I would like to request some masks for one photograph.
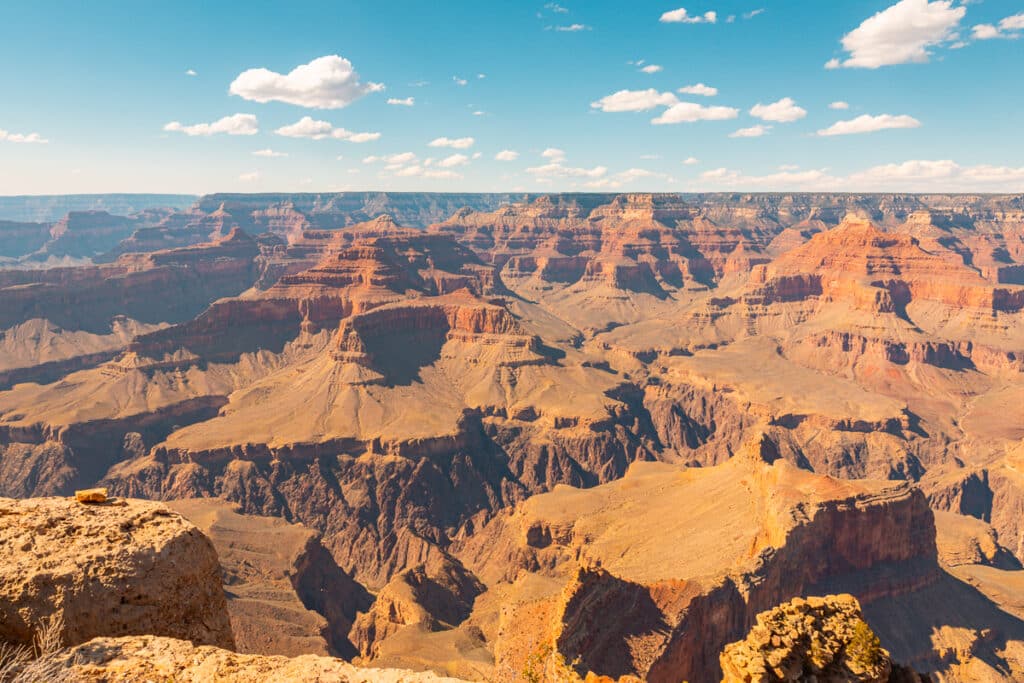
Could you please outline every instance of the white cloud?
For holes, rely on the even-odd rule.
[[[844,60],[834,59],[826,63],[826,68],[866,68],[873,69],[888,65],[928,62],[933,48],[955,40],[959,23],[966,13],[966,7],[954,5],[953,0],[901,0],[895,4],[865,20],[861,25],[842,38],[841,43],[849,56]]]
[[[370,93],[384,90],[381,83],[361,82],[350,61],[335,54],[316,58],[308,63],[297,67],[287,74],[276,73],[265,68],[250,69],[243,72],[230,84],[229,92],[245,99],[262,103],[278,101],[310,108],[323,109],[335,109],[342,108]]]
[[[275,151],[269,148],[264,148],[266,149],[257,150],[251,153],[255,156],[270,158],[275,158],[286,157],[289,155],[286,153]]]
[[[1024,167],[1017,168],[986,165],[963,167],[951,160],[912,160],[901,163],[877,166],[850,176],[849,183],[861,189],[896,188],[900,190],[951,191],[975,190],[1017,192],[1024,190]]]
[[[451,168],[467,164],[469,163],[469,157],[460,153],[456,153],[438,161],[437,166],[444,168]]]
[[[278,128],[275,132],[279,135],[287,137],[316,139],[332,138],[357,143],[373,141],[381,137],[381,133],[355,133],[343,128],[334,128],[332,124],[326,121],[312,119],[311,117],[306,116],[295,123]]]
[[[848,110],[850,106],[847,102],[843,101],[836,101],[829,104],[828,107],[834,110]]]
[[[714,11],[708,11],[701,15],[690,15],[684,7],[679,9],[668,11],[662,14],[659,21],[663,23],[683,23],[692,24],[707,23],[714,24],[717,20],[717,13]]]
[[[49,140],[41,137],[38,133],[21,134],[15,133],[11,133],[0,128],[0,142],[6,141],[6,142],[30,144],[48,144]]]
[[[546,148],[541,154],[542,158],[548,159],[554,163],[559,163],[565,160],[566,154],[563,150],[556,148]]]
[[[475,116],[485,116],[486,114],[487,113],[481,110],[477,110],[471,113]]]
[[[508,150],[503,150],[495,155],[495,159],[499,161],[514,161],[518,159],[519,155],[518,151]]]
[[[390,105],[410,107],[414,106],[415,102],[414,97],[410,96],[402,99],[396,98],[389,98],[386,103]]]
[[[389,165],[396,166],[400,166],[411,163],[417,159],[417,155],[412,152],[404,152],[389,155],[379,156],[372,155],[363,158],[363,163],[368,164],[379,162],[384,162]]]
[[[440,170],[428,168],[423,165],[415,164],[408,166],[396,169],[391,174],[397,177],[421,177],[429,179],[460,179],[464,176],[456,172],[449,170]]]
[[[567,13],[570,11],[563,6],[553,2],[550,2],[546,4],[545,3],[544,8],[552,12],[557,13]]]
[[[194,77],[198,75],[196,71],[195,70],[190,68],[191,69],[186,70],[185,75],[192,77]]]
[[[767,121],[786,123],[795,121],[804,118],[807,114],[806,110],[798,106],[792,98],[786,97],[776,102],[766,105],[759,103],[750,110],[750,114],[755,117]]]
[[[457,76],[453,76],[452,78],[455,83],[460,86],[465,86],[468,84],[468,80]]]
[[[653,64],[642,66],[640,70],[644,73],[651,74],[660,72],[664,69],[661,65]]]
[[[734,108],[722,106],[706,106],[695,103],[685,102],[679,102],[666,109],[661,115],[652,120],[652,124],[659,125],[695,122],[703,120],[722,120],[735,119],[740,111]]]
[[[714,188],[739,188],[787,190],[800,189],[834,189],[840,186],[841,180],[830,175],[824,170],[785,171],[759,176],[746,175],[739,171],[723,168],[719,168],[701,173],[700,180],[702,186]]]
[[[662,173],[656,172],[640,168],[631,168],[614,175],[623,183],[627,184],[640,179],[651,178],[667,179],[669,175]]]
[[[475,143],[475,139],[472,137],[466,137],[453,139],[446,137],[440,137],[431,141],[427,146],[434,147],[445,147],[457,149],[466,149],[470,147]]]
[[[713,87],[708,86],[703,83],[698,83],[696,84],[682,87],[678,89],[678,92],[685,94],[697,95],[710,97],[718,94],[718,89]]]
[[[591,107],[606,112],[629,112],[646,111],[661,106],[670,106],[678,103],[678,98],[671,92],[660,92],[652,88],[644,90],[621,90],[591,103]]]
[[[951,160],[911,160],[906,162],[881,165],[843,177],[832,176],[825,168],[800,171],[786,171],[764,175],[748,175],[739,171],[722,168],[701,173],[699,185],[702,189],[733,188],[768,190],[797,190],[912,192],[1001,192],[1016,193],[1024,190],[1024,167],[1012,167],[988,165],[962,166]]]
[[[567,25],[560,25],[548,28],[557,32],[577,32],[590,30],[591,27],[587,25],[579,23],[574,23]]]
[[[250,172],[244,173],[239,176],[239,180],[243,182],[254,182],[260,179],[261,175],[260,175],[259,171],[254,171]]]
[[[972,28],[972,37],[979,40],[986,40],[999,38],[1004,39],[1019,39],[1021,34],[1018,31],[1024,30],[1024,13],[1019,14],[1007,17],[1000,21],[998,26],[990,24],[981,24],[977,25]]]
[[[486,74],[482,73],[478,73],[476,77],[478,78],[476,79],[484,79],[486,78]]]
[[[918,128],[922,124],[916,119],[907,115],[895,115],[884,114],[879,116],[863,115],[850,120],[840,121],[825,129],[817,131],[817,136],[832,136],[867,133],[888,129],[901,129]]]
[[[1004,18],[999,25],[1001,30],[1010,31],[1024,30],[1024,12]]]
[[[527,168],[526,172],[532,175],[545,178],[558,177],[575,177],[598,178],[604,176],[607,172],[607,168],[603,166],[597,166],[591,169],[567,167],[560,162],[553,162],[542,166]]]
[[[240,114],[229,115],[211,123],[201,123],[189,125],[184,125],[177,121],[168,122],[163,128],[164,131],[173,132],[181,132],[191,136],[208,136],[221,133],[231,135],[253,135],[258,133],[258,122],[256,116],[249,114]]]
[[[700,163],[698,158],[693,157],[689,157],[681,162],[683,163],[681,164],[688,165],[696,165]]]
[[[795,171],[799,169],[799,165],[789,164],[785,164],[778,167],[780,171],[788,172],[789,171]]]
[[[743,14],[743,18],[747,20],[754,18],[762,14],[766,11],[764,8],[760,8]]]
[[[760,137],[766,134],[771,128],[771,126],[766,126],[762,124],[758,124],[754,126],[737,130],[729,135],[730,138],[749,138]]]

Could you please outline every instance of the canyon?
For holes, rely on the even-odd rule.
[[[129,207],[73,207],[61,218],[12,212],[0,233],[0,495],[30,501],[100,484],[116,496],[165,501],[209,536],[221,567],[234,641],[196,642],[255,656],[340,656],[365,666],[427,671],[468,680],[512,680],[538,662],[563,662],[577,674],[660,681],[720,681],[723,648],[744,638],[761,613],[796,597],[851,594],[892,660],[943,681],[1011,680],[1024,674],[1024,612],[1017,597],[1024,548],[1024,196],[855,194],[493,194],[341,193],[204,196],[186,205],[151,200]],[[137,630],[156,639],[116,647],[188,658],[171,633]]]

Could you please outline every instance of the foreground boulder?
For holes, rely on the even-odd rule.
[[[440,677],[431,673],[418,673],[405,670],[360,669],[338,659],[311,655],[290,658],[279,656],[245,655],[214,647],[204,646],[198,647],[181,640],[150,636],[116,638],[98,638],[56,656],[68,679],[75,682],[132,683],[139,681],[173,681],[177,683],[205,683],[211,681],[227,683],[281,683],[314,681],[318,683],[461,683],[458,679]]]
[[[88,505],[64,498],[0,499],[0,642],[31,644],[37,627],[55,618],[63,622],[62,642],[73,645],[95,637],[134,634],[154,634],[225,647],[234,647],[217,556],[211,543],[197,528],[161,504],[135,500]]]
[[[791,601],[757,615],[755,625],[744,640],[727,645],[720,656],[724,683],[767,683],[810,680],[858,683],[909,683],[923,680],[913,672],[894,663],[862,615],[859,603],[850,594],[823,597],[795,598]]]

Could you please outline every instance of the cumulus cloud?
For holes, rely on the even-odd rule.
[[[193,69],[190,69],[186,70],[185,75],[192,77],[194,77],[198,75],[196,71]]]
[[[660,92],[655,89],[651,88],[644,90],[621,90],[591,103],[591,107],[606,112],[631,112],[646,111],[661,106],[670,106],[677,103],[679,99],[671,92]]]
[[[469,157],[460,153],[456,153],[438,161],[437,166],[444,168],[451,168],[464,165],[469,163]]]
[[[381,133],[356,133],[343,128],[335,128],[331,123],[306,116],[295,123],[278,128],[275,132],[279,135],[287,137],[300,138],[318,139],[330,138],[357,143],[375,141],[381,137]]]
[[[928,62],[933,48],[956,40],[958,27],[966,12],[966,7],[954,5],[953,0],[901,0],[895,4],[865,20],[862,24],[842,38],[841,43],[848,55],[844,60],[834,59],[826,63],[826,68],[865,68],[874,69],[889,65]]]
[[[825,129],[817,131],[816,136],[833,136],[869,133],[889,129],[902,129],[917,128],[921,126],[920,121],[908,115],[894,115],[885,114],[876,116],[862,115],[850,120],[840,121]]]
[[[697,95],[710,97],[718,94],[718,89],[713,87],[708,86],[703,83],[697,83],[697,84],[685,86],[678,89],[678,92],[685,94]]]
[[[719,168],[703,172],[700,177],[700,186],[711,188],[746,188],[766,190],[823,189],[833,189],[840,185],[841,180],[830,175],[825,170],[783,171],[760,176],[745,174],[739,171],[726,168]]]
[[[567,155],[563,150],[556,148],[546,148],[541,154],[542,157],[556,163],[563,161]]]
[[[0,128],[0,142],[6,142],[30,144],[48,144],[49,140],[42,137],[37,133],[33,132],[28,134],[12,133]]]
[[[653,64],[648,64],[640,68],[640,71],[644,73],[651,74],[660,72],[664,69],[661,65]]]
[[[604,176],[607,172],[607,168],[603,166],[596,166],[590,169],[564,166],[561,162],[554,162],[540,166],[527,168],[526,172],[530,174],[541,178],[564,177],[574,177],[597,178]]]
[[[458,149],[466,149],[474,145],[475,141],[474,137],[465,137],[452,139],[447,137],[439,137],[428,143],[428,146],[433,147],[444,147]]]
[[[386,103],[390,105],[410,107],[414,106],[415,102],[414,97],[410,96],[405,98],[389,98]]]
[[[850,106],[847,102],[843,101],[835,101],[828,105],[830,109],[837,110],[848,110]]]
[[[751,115],[762,120],[783,123],[792,122],[804,118],[807,114],[806,110],[798,106],[792,98],[786,97],[776,102],[766,105],[759,103],[750,110]]]
[[[688,165],[696,165],[700,163],[698,158],[693,157],[689,157],[681,162],[683,163],[681,164]]]
[[[667,109],[660,115],[652,120],[652,124],[659,125],[686,123],[707,120],[722,120],[735,119],[738,115],[738,109],[722,106],[706,106],[689,102],[678,102]]]
[[[163,128],[164,131],[173,132],[181,132],[190,136],[208,136],[216,134],[239,135],[253,135],[258,133],[258,121],[255,115],[238,113],[230,116],[226,116],[212,123],[200,123],[189,125],[184,125],[177,121],[168,122]]]
[[[328,55],[313,60],[307,64],[296,67],[286,75],[263,68],[249,69],[243,72],[230,84],[229,92],[245,99],[262,103],[277,101],[315,109],[334,109],[343,108],[366,95],[384,89],[383,84],[370,82],[363,83],[349,60],[337,55]]]
[[[263,157],[268,158],[275,158],[286,157],[289,155],[283,152],[279,152],[269,148],[264,148],[266,149],[257,150],[251,153],[255,156]]]
[[[760,137],[766,134],[771,128],[771,126],[766,126],[762,124],[758,124],[754,126],[740,129],[735,131],[728,136],[731,138],[749,138]]]
[[[518,151],[508,150],[502,150],[495,155],[495,159],[499,161],[514,161],[518,159],[519,155]]]
[[[386,155],[381,156],[373,155],[365,157],[362,160],[364,164],[370,164],[380,162],[384,162],[388,165],[397,167],[411,163],[417,159],[417,155],[412,152],[404,152]]]
[[[990,24],[983,24],[977,25],[972,28],[972,37],[979,40],[986,40],[999,38],[1004,39],[1017,39],[1021,37],[1019,31],[1024,30],[1024,13],[1020,13],[1012,16],[1007,17],[1000,21],[998,26]]]
[[[679,9],[668,11],[662,14],[659,21],[663,23],[681,23],[694,24],[707,23],[714,24],[717,20],[717,13],[714,11],[708,11],[701,15],[690,15],[684,7]]]

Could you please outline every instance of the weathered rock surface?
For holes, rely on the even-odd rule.
[[[210,539],[218,554],[228,600],[227,605],[238,653],[293,656],[308,654],[351,657],[357,652],[347,638],[356,613],[370,605],[370,597],[365,590],[340,569],[320,542],[319,533],[300,525],[288,524],[282,519],[239,514],[235,506],[220,499],[207,498],[169,501],[168,506],[199,527]]]
[[[159,503],[129,500],[87,505],[59,497],[22,500],[0,499],[0,563],[0,641],[17,644],[31,644],[35,631],[44,620],[56,616],[63,620],[63,642],[76,645],[97,636],[160,635],[225,647],[234,645],[215,549],[197,528]]]
[[[925,679],[893,662],[864,618],[857,600],[849,595],[831,595],[823,597],[798,598],[757,615],[756,622],[744,640],[727,645],[720,655],[724,683],[759,683],[813,680],[838,683],[916,683]]]
[[[383,669],[357,668],[341,660],[312,655],[294,657],[249,655],[209,646],[197,646],[188,642],[165,637],[139,636],[116,638],[98,638],[71,649],[61,658],[69,677],[76,683],[135,683],[139,681],[174,681],[178,683],[206,683],[210,681],[222,681],[226,683],[265,683],[269,681],[288,683],[315,681],[322,683],[461,683],[458,679],[443,677],[430,673]]]

